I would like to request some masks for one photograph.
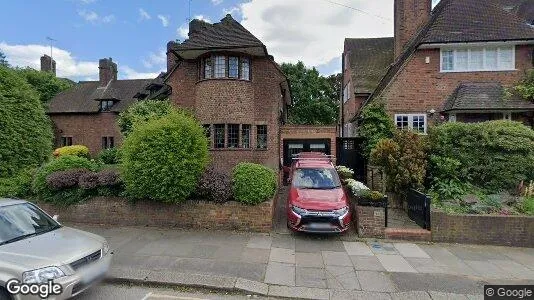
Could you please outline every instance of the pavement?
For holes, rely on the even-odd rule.
[[[211,231],[194,231],[140,227],[116,228],[81,225],[72,226],[104,236],[110,242],[114,255],[109,282],[198,287],[265,296],[294,298],[319,299],[483,299],[483,285],[488,284],[534,284],[534,249],[488,246],[394,242],[375,240],[363,240],[351,235],[339,236],[313,236],[289,233],[260,234]]]

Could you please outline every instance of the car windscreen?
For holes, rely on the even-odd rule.
[[[299,168],[294,171],[293,181],[293,185],[295,188],[306,189],[330,189],[339,188],[341,185],[339,178],[335,169],[331,168]]]
[[[47,215],[33,205],[28,203],[22,203],[0,207],[0,245],[20,240],[54,230],[60,227],[60,225]]]

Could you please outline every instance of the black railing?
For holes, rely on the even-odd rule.
[[[430,217],[430,212],[431,200],[429,196],[413,189],[409,189],[407,196],[407,205],[408,217],[415,222],[424,229],[430,229],[431,222]]]

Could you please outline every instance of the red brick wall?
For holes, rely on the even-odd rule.
[[[355,212],[354,217],[358,234],[360,237],[371,238],[385,238],[385,211],[383,207],[373,207],[361,206],[355,205]]]
[[[394,25],[395,47],[395,57],[397,57],[401,54],[404,47],[407,43],[423,25],[427,23],[430,17],[431,7],[431,0],[394,0],[394,19],[395,17]]]
[[[213,202],[192,200],[177,204],[170,204],[147,201],[140,201],[133,203],[124,198],[104,197],[96,197],[86,202],[66,207],[53,205],[40,202],[36,204],[50,215],[59,215],[60,222],[67,222],[123,226],[146,226],[187,228],[200,229],[235,230],[263,232],[270,232],[272,225],[273,204],[277,201],[273,200],[253,206],[234,202],[219,204]]]
[[[122,143],[122,136],[116,122],[118,115],[112,112],[102,112],[104,113],[86,114],[51,114],[50,117],[53,122],[55,129],[56,147],[61,147],[61,136],[71,136],[74,144],[79,144],[87,146],[90,149],[91,155],[97,155],[102,149],[102,136],[113,136],[116,147]]]
[[[467,243],[476,244],[485,244],[509,246],[522,247],[534,247],[534,217],[524,216],[477,215],[449,215],[441,211],[432,210],[431,215],[431,229],[432,241],[437,242]]]
[[[282,142],[280,144],[280,155],[283,156],[283,140],[296,139],[329,139],[331,147],[331,154],[335,156],[337,152],[336,145],[337,130],[336,126],[325,126],[303,125],[285,125],[281,127],[281,138]]]
[[[512,85],[520,80],[524,76],[525,70],[532,68],[532,53],[534,46],[530,45],[526,46],[516,46],[516,71],[484,72],[440,73],[440,49],[419,49],[407,62],[405,68],[401,70],[389,87],[384,91],[383,95],[387,102],[387,110],[392,116],[396,113],[423,113],[432,109],[439,111],[444,103],[461,82],[484,82],[493,81],[500,82],[506,86]],[[425,60],[426,56],[430,58],[430,63],[426,65]]]
[[[252,149],[212,149],[211,154],[213,163],[223,169],[232,169],[238,162],[246,161],[264,164],[274,169],[278,169],[280,162],[279,151],[280,123],[280,110],[283,103],[280,85],[285,79],[283,75],[268,58],[252,58],[251,63],[251,81],[228,79],[219,79],[199,80],[198,61],[184,61],[170,77],[168,83],[173,88],[171,99],[177,106],[191,108],[202,124],[252,124],[251,141]],[[268,138],[267,149],[256,149],[256,125],[267,125]]]

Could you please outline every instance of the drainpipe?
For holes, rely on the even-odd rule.
[[[345,126],[344,117],[344,89],[345,81],[344,83],[345,67],[345,53],[342,53],[342,73],[341,71],[342,78],[342,82],[340,96],[340,109],[341,107],[340,114],[340,137],[344,137],[344,124]]]

